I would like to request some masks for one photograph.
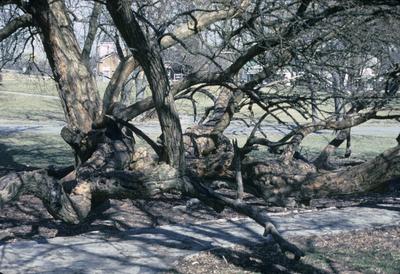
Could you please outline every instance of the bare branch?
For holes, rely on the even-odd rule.
[[[32,25],[32,16],[28,14],[25,14],[10,21],[4,28],[0,29],[0,42],[7,38],[19,29],[27,27]]]
[[[341,130],[347,129],[361,124],[371,119],[382,117],[377,115],[377,110],[372,110],[365,113],[360,113],[352,115],[346,116],[343,120],[337,121],[333,117],[325,121],[321,121],[317,123],[312,123],[306,124],[301,126],[287,135],[293,136],[290,144],[286,147],[281,159],[285,162],[289,162],[292,158],[298,147],[304,138],[308,135],[316,131],[324,129]],[[400,115],[390,115],[388,116],[384,116],[388,119],[390,118],[392,119],[400,117]]]
[[[20,1],[16,0],[0,0],[0,6],[2,6],[10,4],[19,4]]]
[[[107,86],[103,99],[103,113],[108,115],[111,106],[116,102],[126,80],[138,65],[135,59],[131,56],[121,61],[113,74],[111,79]]]
[[[91,16],[90,15],[89,28],[88,33],[84,43],[84,46],[82,51],[82,55],[84,59],[88,60],[90,56],[91,50],[95,39],[98,26],[98,17],[99,17],[102,5],[100,3],[96,2],[95,1],[93,8]]]
[[[224,19],[233,18],[238,16],[245,12],[247,8],[251,2],[250,0],[242,0],[238,7],[233,7],[227,10],[219,10],[210,12],[206,12],[194,18],[195,20],[184,24],[175,29],[172,34],[166,34],[162,37],[161,41],[161,45],[163,48],[167,48],[177,43],[177,40],[182,40],[200,32],[206,28],[214,23]]]

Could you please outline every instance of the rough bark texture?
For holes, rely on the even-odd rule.
[[[86,133],[90,131],[93,122],[101,112],[101,106],[100,99],[94,79],[85,62],[82,57],[80,49],[72,28],[68,13],[63,1],[57,1],[40,0],[33,1],[29,7],[29,11],[32,15],[33,23],[41,30],[42,42],[56,81],[57,82],[61,101],[68,124],[69,128],[75,128]]]
[[[88,33],[85,40],[82,52],[82,56],[85,60],[89,60],[94,41],[96,36],[98,25],[98,19],[101,11],[102,5],[98,2],[94,2],[92,13],[89,20],[89,26]]]
[[[340,130],[337,134],[337,135],[321,152],[318,157],[314,160],[314,164],[319,168],[326,169],[335,169],[335,165],[334,167],[330,162],[330,159],[332,155],[336,150],[343,142],[347,140],[345,158],[349,157],[351,153],[350,138],[350,133],[351,135],[350,129],[345,129],[347,130]]]
[[[160,55],[160,49],[157,49],[157,45],[152,44],[148,41],[132,13],[129,3],[122,1],[107,1],[107,7],[119,31],[131,50],[133,55],[141,66],[145,74],[151,90],[153,100],[158,116],[162,132],[162,138],[164,151],[163,160],[175,167],[183,171],[185,167],[183,142],[182,135],[182,131],[178,114],[174,102],[174,98],[169,83],[166,70]]]
[[[300,160],[292,160],[289,165],[279,161],[268,161],[260,162],[248,160],[244,165],[244,172],[245,186],[248,187],[247,191],[260,194],[267,202],[284,206],[290,196],[299,201],[308,201],[313,198],[319,198],[340,195],[345,195],[368,192],[377,188],[387,181],[400,177],[400,145],[384,152],[372,160],[356,166],[344,168],[332,171],[319,172],[314,165],[306,163]]]

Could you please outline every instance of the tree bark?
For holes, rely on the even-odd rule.
[[[314,164],[319,168],[328,169],[335,169],[335,167],[331,165],[329,161],[331,156],[342,143],[347,140],[347,143],[345,157],[351,151],[349,139],[350,133],[350,129],[346,129],[344,130],[340,130],[337,134],[335,138],[322,150],[318,157],[314,160]]]
[[[147,40],[131,10],[129,3],[122,1],[107,1],[107,8],[111,15],[116,26],[124,39],[131,50],[133,55],[141,66],[145,74],[151,90],[153,100],[158,116],[162,132],[162,138],[164,153],[163,159],[169,164],[177,168],[183,172],[185,168],[184,151],[182,132],[181,126],[178,114],[176,109],[167,74],[160,55],[161,49],[156,45]]]
[[[88,33],[85,40],[83,48],[82,53],[83,58],[88,62],[90,57],[90,55],[96,35],[98,26],[98,19],[101,11],[102,5],[98,2],[94,2],[94,4],[90,18],[89,23]]]
[[[70,128],[77,129],[85,133],[90,131],[93,123],[100,114],[102,109],[100,99],[94,78],[82,57],[80,48],[74,34],[71,22],[68,16],[67,10],[63,1],[37,0],[39,1],[32,1],[28,11],[32,16],[33,23],[41,30],[42,42],[56,81],[58,85],[59,93],[66,118]]]
[[[243,164],[245,187],[247,191],[263,197],[264,200],[272,204],[285,205],[288,197],[292,197],[299,201],[308,201],[313,198],[319,198],[340,195],[347,195],[367,192],[378,188],[391,179],[395,179],[400,177],[400,145],[386,151],[378,156],[374,159],[362,164],[355,166],[327,172],[319,172],[314,165],[306,163],[300,160],[293,160],[289,165],[279,161],[262,161],[264,162],[251,161]]]

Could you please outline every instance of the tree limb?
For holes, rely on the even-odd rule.
[[[93,8],[92,13],[90,17],[88,34],[87,34],[82,52],[82,55],[85,60],[89,59],[94,40],[95,40],[97,30],[98,26],[98,17],[99,17],[102,5],[100,3],[96,2],[95,1]]]
[[[138,63],[131,55],[125,59],[121,61],[113,74],[111,79],[106,88],[103,98],[103,114],[109,114],[110,108],[118,99],[119,94],[120,94],[124,84],[126,80],[129,76],[135,69],[138,65]]]
[[[10,4],[19,4],[20,1],[16,0],[0,0],[0,6],[2,6]]]
[[[32,16],[29,14],[25,14],[10,21],[4,28],[0,29],[0,42],[7,38],[19,29],[27,27],[32,25]]]
[[[371,119],[383,116],[377,116],[377,110],[372,110],[365,113],[359,113],[345,117],[343,120],[337,121],[333,117],[325,121],[321,121],[316,123],[310,123],[303,125],[297,129],[289,133],[285,138],[288,136],[293,136],[290,143],[286,147],[281,159],[286,162],[289,162],[292,158],[298,147],[304,138],[308,135],[316,131],[325,129],[338,130],[344,130],[361,124]],[[393,118],[396,117],[400,117],[400,115],[391,115],[387,117]]]
[[[202,31],[209,26],[214,23],[228,18],[233,18],[237,17],[246,11],[251,2],[250,0],[242,0],[238,7],[233,7],[227,10],[221,10],[209,12],[205,12],[197,17],[195,17],[195,21],[193,21],[183,24],[175,29],[172,34],[165,34],[161,39],[160,43],[163,48],[167,48],[172,46],[176,44],[178,40],[182,40],[189,37]]]

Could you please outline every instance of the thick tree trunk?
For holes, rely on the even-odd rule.
[[[42,42],[56,81],[58,83],[59,93],[66,118],[70,128],[78,129],[85,133],[91,131],[92,124],[101,112],[101,104],[95,81],[85,62],[73,31],[72,25],[68,16],[68,13],[63,1],[38,0],[31,3],[29,11],[32,15],[33,23],[41,30]]]
[[[161,48],[147,40],[131,10],[129,2],[120,1],[107,1],[107,8],[111,15],[116,26],[131,50],[133,55],[141,66],[145,74],[151,90],[153,100],[158,116],[162,132],[162,138],[164,153],[163,158],[166,162],[182,171],[185,169],[184,150],[181,124],[178,116],[166,71],[160,55]]]
[[[274,204],[283,205],[287,202],[287,198],[292,197],[299,201],[307,201],[313,198],[319,198],[340,195],[347,195],[367,192],[376,189],[386,182],[392,179],[400,178],[400,145],[384,152],[371,161],[355,166],[327,172],[328,171],[319,172],[314,165],[305,163],[299,160],[294,160],[288,165],[280,161],[248,162],[243,165],[245,184],[248,188],[247,191],[260,195],[268,202]]]

